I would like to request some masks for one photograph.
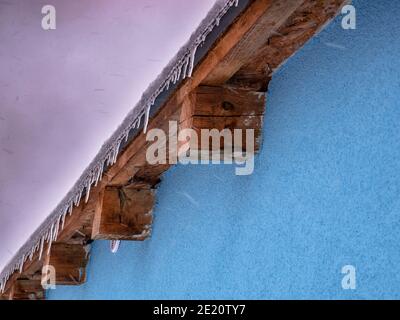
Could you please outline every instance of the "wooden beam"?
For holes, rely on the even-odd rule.
[[[258,90],[266,89],[265,81],[271,78],[273,73],[290,57],[299,49],[322,28],[326,25],[327,21],[333,19],[343,6],[352,1],[346,0],[323,0],[319,1],[315,0],[311,1],[309,0],[302,3],[288,18],[288,19],[279,25],[264,44],[257,49],[253,54],[251,59],[246,61],[238,71],[229,79],[228,83],[234,85],[249,89]]]
[[[42,286],[40,280],[18,279],[13,285],[10,292],[10,300],[43,300],[45,297],[45,291]]]
[[[273,35],[280,26],[285,23],[288,18],[303,4],[304,0],[278,0],[274,1],[263,1],[264,6],[260,13],[261,13],[256,22],[252,24],[243,37],[232,48],[217,65],[202,83],[208,85],[221,85],[228,81],[246,62],[251,60],[255,53],[261,46],[267,42],[269,38]]]
[[[154,191],[149,185],[141,186],[136,184],[124,187],[106,187],[102,199],[102,204],[96,213],[94,218],[92,239],[115,240],[129,240],[144,241],[151,233],[152,214],[154,203]]]
[[[212,138],[204,137],[208,140],[208,148],[204,151],[204,144],[202,132],[203,129],[210,130],[216,129],[220,132],[228,130],[232,139],[232,147],[237,151],[238,146],[242,151],[246,150],[246,138],[247,134],[246,130],[253,130],[255,141],[253,153],[260,149],[261,133],[266,102],[266,94],[263,92],[256,92],[230,86],[210,87],[212,86],[200,86],[190,94],[184,102],[181,113],[180,128],[182,130],[190,128],[194,131],[198,138],[198,145],[193,145],[192,141],[190,142],[192,150],[202,150],[202,152],[221,150],[227,147],[225,139],[222,134],[219,143],[212,143]],[[241,138],[238,142],[234,132],[238,129],[242,129]]]
[[[217,41],[195,68],[192,77],[182,82],[175,91],[150,120],[148,129],[157,128],[167,132],[169,121],[178,121],[180,128],[204,129],[254,129],[256,138],[261,136],[261,132],[265,105],[265,92],[274,70],[293,54],[341,9],[348,0],[254,0]],[[43,264],[54,263],[59,273],[57,282],[73,285],[84,281],[87,258],[83,253],[84,247],[90,239],[143,240],[149,235],[152,218],[152,210],[154,203],[154,188],[160,181],[162,175],[172,164],[149,165],[146,158],[146,151],[151,143],[146,140],[146,135],[141,131],[124,149],[118,157],[117,162],[106,171],[101,182],[93,188],[87,203],[82,202],[65,221],[65,226],[51,250],[50,256],[39,261],[37,254],[25,264],[22,273],[15,272],[7,283],[5,297],[15,296],[19,298],[40,298],[43,292],[37,285]],[[37,292],[34,296],[27,290],[21,293],[21,281],[34,281]],[[261,140],[257,139],[256,148]]]
[[[91,195],[88,202],[82,201],[79,206],[73,209],[73,214],[67,215],[65,223],[63,230],[58,234],[57,242],[72,243],[84,245],[91,239],[92,230],[93,218],[98,206],[100,205],[99,200],[101,192],[107,184],[108,181],[106,176],[96,187],[92,188]]]
[[[88,246],[83,246],[78,244],[52,243],[51,250],[49,255],[45,256],[43,266],[54,266],[56,285],[78,285],[83,284],[86,280],[86,267],[89,257]]]

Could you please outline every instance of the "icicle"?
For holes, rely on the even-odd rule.
[[[91,187],[91,185],[90,180],[87,184],[86,188],[85,203],[87,203],[89,199]]]
[[[195,46],[192,51],[191,53],[190,60],[190,65],[188,73],[188,77],[191,77],[193,72],[194,66],[195,55],[197,50],[197,46]]]
[[[25,254],[23,254],[20,262],[19,269],[19,273],[22,273],[25,260]]]
[[[62,216],[61,230],[63,230],[65,225],[66,215],[66,214],[65,212]]]
[[[88,244],[84,246],[84,249],[86,254],[86,258],[88,258],[89,255],[91,250],[91,244]]]
[[[138,118],[137,123],[137,124],[136,128],[139,129],[140,128],[141,120],[141,119],[145,113],[141,113]]]
[[[149,121],[149,118],[151,106],[149,104],[147,107],[145,119],[144,131],[145,135],[147,133],[147,129]]]
[[[53,234],[51,238],[51,241],[55,241],[58,234],[58,228],[59,226],[57,222],[53,222],[54,224]]]
[[[52,242],[51,240],[48,242],[47,255],[49,255],[51,251]]]
[[[29,260],[32,261],[33,259],[34,250],[31,249],[30,255],[29,256]]]
[[[183,68],[183,78],[184,80],[187,76],[187,71],[189,63],[189,57],[188,55],[185,59],[185,62]]]
[[[112,165],[113,153],[113,151],[111,150],[108,155],[108,165]]]
[[[114,153],[112,161],[113,161],[113,165],[116,161],[118,156],[119,150],[121,143],[122,142],[118,142],[114,148]]]
[[[182,66],[181,64],[178,68],[178,81],[180,79],[182,71]]]
[[[40,245],[39,256],[39,260],[41,260],[43,251],[44,243],[45,239],[44,238],[46,237],[42,236],[41,238]]]
[[[51,228],[48,234],[48,241],[49,247],[48,245],[47,255],[51,253],[50,252],[52,241],[53,229],[53,225],[52,223]]]
[[[96,170],[97,172],[94,179],[94,186],[97,187],[99,180],[100,177],[99,176],[100,169],[98,167]]]
[[[76,206],[80,205],[79,204],[80,192],[80,190],[76,195],[74,199],[73,205],[74,204]]]
[[[176,83],[176,73],[174,68],[169,78],[173,85],[174,84]]]
[[[104,166],[103,160],[100,164],[100,168],[99,179],[100,182],[103,178],[103,174]]]
[[[54,235],[52,240],[55,241],[57,240],[58,234],[60,223],[60,221],[61,217],[58,217],[55,228]]]
[[[111,163],[112,165],[115,164],[118,154],[118,147],[114,147],[112,158],[112,162]]]
[[[36,244],[35,247],[34,247],[30,250],[29,259],[31,262],[33,259],[34,253],[36,252],[37,246]]]
[[[176,68],[174,74],[174,84],[176,84],[179,78],[178,73],[179,72],[178,68]]]
[[[77,200],[75,206],[78,207],[79,206],[82,194],[82,190],[80,190],[77,195]]]

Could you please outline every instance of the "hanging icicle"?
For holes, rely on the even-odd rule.
[[[191,54],[190,59],[189,68],[187,76],[190,77],[191,77],[193,72],[194,66],[195,55],[197,50],[197,46],[195,46],[192,51]]]
[[[147,131],[147,127],[149,122],[149,118],[151,106],[149,105],[148,104],[146,111],[145,117],[144,132],[146,135]]]
[[[53,224],[52,224],[48,234],[47,237],[48,242],[48,246],[47,255],[49,255],[50,254],[52,241],[53,229],[54,228]]]
[[[91,183],[90,180],[87,184],[86,188],[85,203],[87,203],[89,199],[91,187]]]
[[[61,229],[62,231],[64,229],[66,217],[66,213],[65,212],[62,216]]]
[[[58,217],[57,221],[55,225],[54,235],[52,240],[55,241],[57,240],[59,230],[61,217],[62,216]]]
[[[43,252],[44,244],[45,239],[44,236],[42,236],[40,242],[39,260],[41,260]]]
[[[19,264],[19,273],[22,273],[25,260],[25,254],[23,254]]]

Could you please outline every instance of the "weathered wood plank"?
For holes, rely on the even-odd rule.
[[[268,40],[287,19],[303,4],[304,0],[281,0],[277,1],[266,1],[267,5],[258,19],[236,44],[232,48],[227,55],[223,58],[202,83],[209,85],[222,85],[227,81],[247,62],[251,60],[255,52],[265,44]]]
[[[57,243],[52,243],[50,254],[44,257],[44,265],[54,267],[56,273],[55,275],[56,285],[78,285],[83,284],[86,280],[86,267],[89,257],[88,247],[77,244]]]
[[[239,87],[227,86],[200,86],[190,94],[183,104],[180,122],[184,121],[193,116],[203,116],[226,117],[263,115],[265,111],[265,92],[256,92],[243,89]]]
[[[109,187],[105,188],[101,206],[96,213],[94,218],[92,239],[119,240],[137,240],[141,241],[145,239],[151,234],[152,213],[154,204],[154,191],[149,185],[144,188],[138,188],[138,185],[123,187]]]
[[[265,109],[265,101],[266,97],[265,93],[257,92],[224,86],[220,87],[200,86],[189,95],[183,104],[181,118],[180,129],[193,129],[193,134],[198,138],[190,137],[190,148],[193,150],[212,151],[219,150],[232,146],[236,151],[237,148],[246,149],[247,143],[247,130],[253,130],[255,139],[253,152],[258,151],[260,144],[260,139]],[[221,136],[221,139],[212,138],[207,133],[211,130],[218,130]],[[180,148],[183,148],[188,143],[180,142]],[[240,134],[240,139],[235,135],[235,131]]]
[[[350,2],[349,0],[326,0],[322,1],[314,0],[305,1],[276,31],[253,55],[252,59],[244,64],[228,82],[230,84],[255,90],[259,90],[265,88],[264,80],[269,79],[276,70],[322,28],[326,25],[327,21],[331,20],[340,10],[344,5]]]

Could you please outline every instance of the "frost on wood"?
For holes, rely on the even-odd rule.
[[[0,275],[0,292],[4,292],[8,280],[15,271],[22,272],[24,264],[28,259],[32,259],[35,252],[39,251],[39,259],[43,257],[44,244],[48,242],[47,255],[50,251],[52,242],[56,240],[59,232],[63,229],[66,215],[72,213],[74,206],[79,206],[82,196],[88,201],[92,185],[96,185],[102,178],[104,168],[111,166],[116,162],[122,142],[127,141],[131,131],[140,128],[142,118],[144,117],[144,132],[147,132],[151,108],[155,103],[160,94],[169,89],[173,85],[191,76],[195,66],[195,59],[197,50],[205,41],[207,37],[218,25],[223,16],[234,6],[238,6],[239,0],[218,0],[187,43],[180,50],[173,60],[166,66],[162,72],[143,94],[141,99],[110,138],[103,146],[95,158],[83,173],[72,189],[19,251],[5,268]]]

